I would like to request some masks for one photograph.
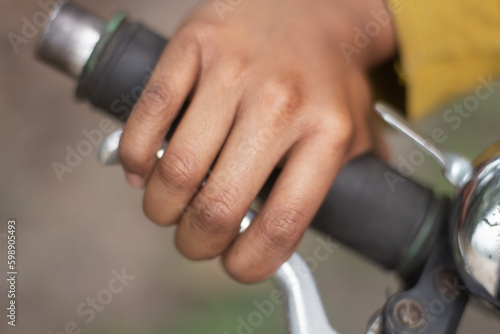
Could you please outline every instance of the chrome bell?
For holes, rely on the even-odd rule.
[[[460,273],[472,294],[500,310],[500,150],[493,155],[477,166],[473,176],[454,200],[451,222],[452,232],[452,242],[454,258]]]

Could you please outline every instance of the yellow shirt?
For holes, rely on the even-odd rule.
[[[402,60],[402,64],[408,90],[408,99],[407,103],[409,114],[414,118],[419,118],[449,99],[466,92],[480,83],[480,77],[487,79],[488,76],[500,73],[500,0],[386,0],[394,16]]]

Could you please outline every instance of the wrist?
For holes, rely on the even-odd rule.
[[[321,15],[331,37],[333,46],[337,53],[350,65],[356,65],[364,69],[372,68],[394,56],[397,48],[396,37],[391,11],[386,6],[383,0],[363,0],[359,1],[345,0],[338,1],[329,1],[331,4],[328,11],[322,11]]]

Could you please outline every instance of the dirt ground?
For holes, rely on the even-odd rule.
[[[15,52],[7,36],[10,31],[20,35],[24,18],[31,20],[41,9],[37,1],[0,0],[0,277],[0,334],[61,333],[113,333],[128,334],[179,333],[236,334],[243,318],[245,322],[259,304],[269,299],[274,286],[270,283],[247,286],[236,283],[224,273],[218,260],[197,263],[182,259],[172,243],[174,228],[159,228],[144,217],[141,207],[141,191],[128,187],[120,167],[101,167],[96,160],[97,147],[60,181],[54,173],[52,162],[64,162],[68,146],[74,149],[85,137],[81,131],[99,129],[99,121],[106,116],[74,100],[75,82],[33,59],[33,50],[38,37],[32,37]],[[340,246],[328,259],[318,264],[314,271],[330,320],[341,333],[363,333],[368,319],[376,309],[382,305],[388,293],[396,291],[398,282],[393,275],[379,269]],[[118,9],[126,9],[134,19],[141,20],[165,35],[170,35],[199,1],[122,0],[92,1],[79,2],[108,18]],[[9,218],[17,221],[17,312],[16,327],[8,326],[5,315],[7,306],[6,275],[6,225]],[[459,333],[498,333],[499,320],[471,304],[466,313]],[[277,305],[259,326],[252,327],[252,333],[285,333],[281,308]],[[300,249],[304,256],[312,257],[320,236],[310,231]],[[106,302],[94,309],[89,304],[95,297]]]

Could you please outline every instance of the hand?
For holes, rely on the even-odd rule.
[[[121,140],[119,154],[129,182],[137,187],[145,186],[144,211],[151,220],[161,225],[178,224],[175,243],[180,252],[190,259],[200,260],[213,258],[222,254],[225,267],[232,276],[243,282],[254,282],[269,278],[295,250],[304,232],[321,204],[337,173],[346,160],[372,148],[378,137],[371,118],[371,100],[365,72],[368,67],[390,55],[395,49],[392,28],[384,29],[353,63],[349,64],[339,48],[339,42],[353,40],[353,27],[363,25],[370,17],[369,10],[384,10],[382,0],[349,1],[255,0],[244,2],[220,18],[211,1],[197,10],[183,25],[168,45],[125,127]],[[283,169],[261,211],[245,233],[238,235],[239,224],[271,172],[279,163]],[[158,160],[155,155],[184,102],[189,97],[190,104],[162,158]],[[213,170],[204,187],[199,189],[211,166]]]

